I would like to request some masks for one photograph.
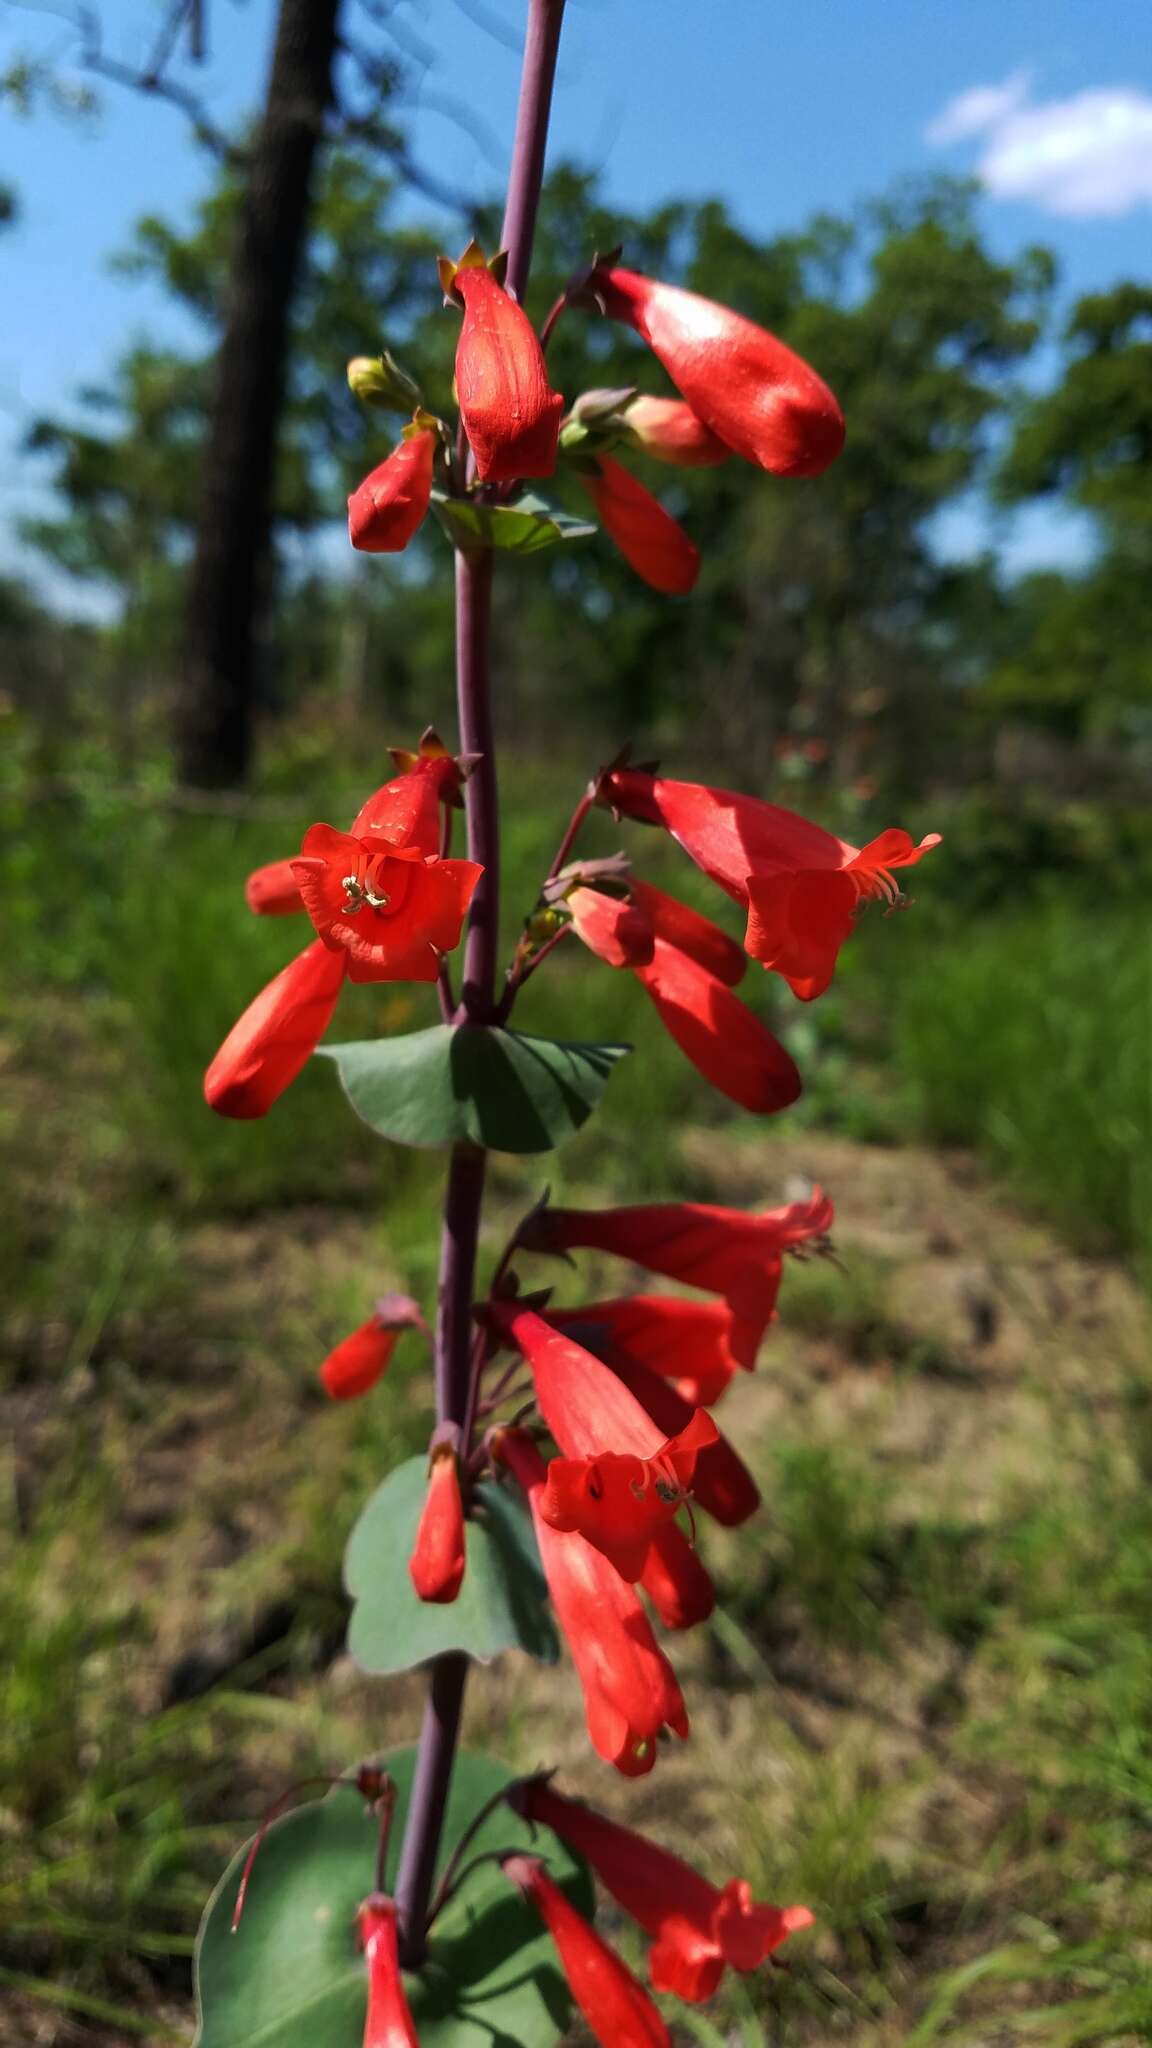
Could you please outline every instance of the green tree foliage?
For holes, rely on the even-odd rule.
[[[1063,496],[1093,516],[1100,541],[1096,557],[1078,577],[1029,577],[1021,588],[1007,646],[988,683],[987,698],[996,711],[1025,717],[1069,738],[1130,734],[1148,724],[1152,692],[1152,342],[1152,287],[1128,283],[1079,300],[1064,335],[1064,369],[1057,385],[1024,405],[998,476],[999,493],[1007,503]]]

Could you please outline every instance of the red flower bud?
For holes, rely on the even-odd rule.
[[[449,1604],[456,1600],[464,1577],[466,1561],[464,1516],[456,1455],[448,1444],[439,1444],[432,1453],[427,1492],[409,1565],[409,1573],[418,1597],[426,1603]]]
[[[734,1878],[721,1889],[708,1882],[691,1866],[637,1832],[618,1825],[581,1803],[566,1798],[541,1778],[530,1784],[523,1810],[584,1856],[612,1896],[656,1941],[648,1959],[653,1987],[696,2004],[712,1996],[727,1964],[743,1972],[759,1966],[792,1933],[812,1924],[812,1915],[806,1907],[781,1908],[753,1903],[748,1883]]]
[[[332,1399],[343,1400],[359,1397],[372,1389],[387,1370],[401,1333],[400,1328],[386,1328],[375,1315],[344,1339],[329,1354],[319,1369],[319,1376],[326,1392]]]
[[[633,439],[644,452],[657,459],[681,467],[716,466],[730,459],[732,450],[710,430],[684,401],[641,394],[628,405],[623,414],[624,421]]]
[[[418,2036],[406,1999],[400,1970],[397,1934],[397,1910],[393,1901],[376,1893],[360,1908],[358,1918],[360,1935],[368,1971],[368,2002],[363,2048],[419,2048]]]
[[[678,523],[640,482],[610,456],[598,456],[596,473],[580,473],[580,482],[592,500],[601,523],[634,571],[649,585],[663,594],[683,595],[695,586],[700,566],[700,554]]]
[[[838,403],[820,377],[782,341],[737,313],[689,291],[618,268],[600,268],[592,274],[592,286],[601,294],[608,316],[628,323],[645,339],[699,419],[738,455],[778,475],[816,476],[836,458],[844,442],[844,420]]]
[[[607,1943],[568,1900],[536,1857],[517,1855],[506,1858],[501,1865],[506,1875],[530,1899],[551,1933],[575,2001],[596,2039],[606,2048],[670,2048],[669,2033],[651,1998]]]
[[[245,897],[249,908],[258,915],[280,915],[302,912],[304,907],[290,860],[279,860],[260,867],[248,876],[245,886]]]
[[[204,1100],[219,1114],[238,1119],[261,1118],[300,1072],[329,1025],[344,978],[343,958],[330,953],[320,941],[314,941],[273,979],[250,1004],[229,1033],[204,1075]]]
[[[463,264],[455,270],[453,289],[464,302],[464,317],[456,355],[456,382],[460,409],[480,480],[488,482],[550,476],[555,469],[563,397],[551,389],[540,343],[527,316],[481,262]]]
[[[369,474],[348,499],[349,532],[352,546],[359,551],[374,553],[399,552],[406,548],[428,512],[432,489],[434,457],[438,436],[433,428],[422,428],[402,440],[387,459]]]

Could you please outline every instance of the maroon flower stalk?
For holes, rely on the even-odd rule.
[[[461,752],[481,757],[465,789],[469,857],[484,867],[472,904],[466,936],[460,1021],[484,1024],[494,1019],[499,913],[499,819],[490,690],[489,638],[493,563],[490,549],[456,555],[457,692]],[[452,1652],[433,1665],[396,1886],[402,1961],[411,1969],[423,1959],[429,1904],[460,1726],[468,1659]],[[486,1159],[481,1149],[461,1143],[452,1150],[444,1207],[435,1362],[438,1421],[466,1424],[471,1365],[471,1308]],[[508,255],[506,286],[521,301],[528,278],[541,187],[552,92],[565,0],[530,0],[515,139],[502,240]]]

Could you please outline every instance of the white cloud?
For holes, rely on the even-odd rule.
[[[1000,84],[975,87],[959,95],[949,102],[925,131],[925,139],[932,145],[946,145],[1002,124],[1027,98],[1031,82],[1031,72],[1019,69]]]
[[[973,88],[950,101],[925,131],[925,140],[938,147],[981,134],[984,145],[975,170],[986,188],[997,197],[1029,202],[1052,214],[1085,218],[1122,215],[1142,206],[1152,206],[1152,96],[1133,86],[1089,89],[1064,99],[1029,103],[1030,76],[1019,71],[1001,83]]]

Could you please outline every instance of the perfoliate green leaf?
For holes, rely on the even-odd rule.
[[[557,1661],[558,1645],[529,1516],[508,1491],[493,1483],[483,1483],[475,1489],[476,1513],[466,1525],[466,1572],[456,1601],[446,1604],[421,1602],[415,1593],[407,1567],[426,1490],[427,1459],[421,1455],[400,1465],[371,1496],[352,1531],[345,1557],[345,1587],[355,1603],[348,1636],[349,1651],[363,1670],[380,1675],[407,1670],[447,1651],[462,1651],[483,1662],[514,1646],[545,1663]]]
[[[358,1905],[373,1891],[377,1825],[354,1790],[334,1789],[326,1798],[303,1806],[270,1828],[254,1867],[241,1924],[235,1935],[229,1932],[245,1851],[238,1852],[207,1907],[197,1947],[198,2048],[360,2048],[366,2016],[366,1975],[354,1925]],[[419,1973],[405,1976],[405,1987],[422,2048],[490,2048],[503,2041],[525,2048],[552,2048],[564,2030],[568,2009],[567,1991],[539,1918],[492,1863],[471,1875],[433,1927],[428,1960]],[[582,1911],[591,1912],[591,1889],[584,1865],[546,1830],[533,1843],[528,1826],[501,1805],[481,1826],[470,1853],[505,1849],[546,1854],[550,1872]],[[470,1819],[510,1775],[501,1764],[464,1752],[456,1759],[438,1863],[441,1868]],[[384,1886],[394,1885],[416,1755],[411,1748],[382,1758],[398,1789]]]
[[[320,1053],[336,1063],[345,1092],[358,1115],[382,1136],[411,1146],[439,1146],[466,1140],[490,1149],[519,1154],[551,1150],[577,1131],[598,1103],[617,1060],[631,1049],[627,1045],[554,1042],[499,1028],[439,1025],[411,1035],[319,1047]]]
[[[511,506],[490,506],[468,499],[449,498],[435,491],[431,504],[452,543],[465,551],[484,546],[522,555],[535,554],[559,544],[586,538],[597,531],[596,526],[553,509],[536,497],[524,496]]]

